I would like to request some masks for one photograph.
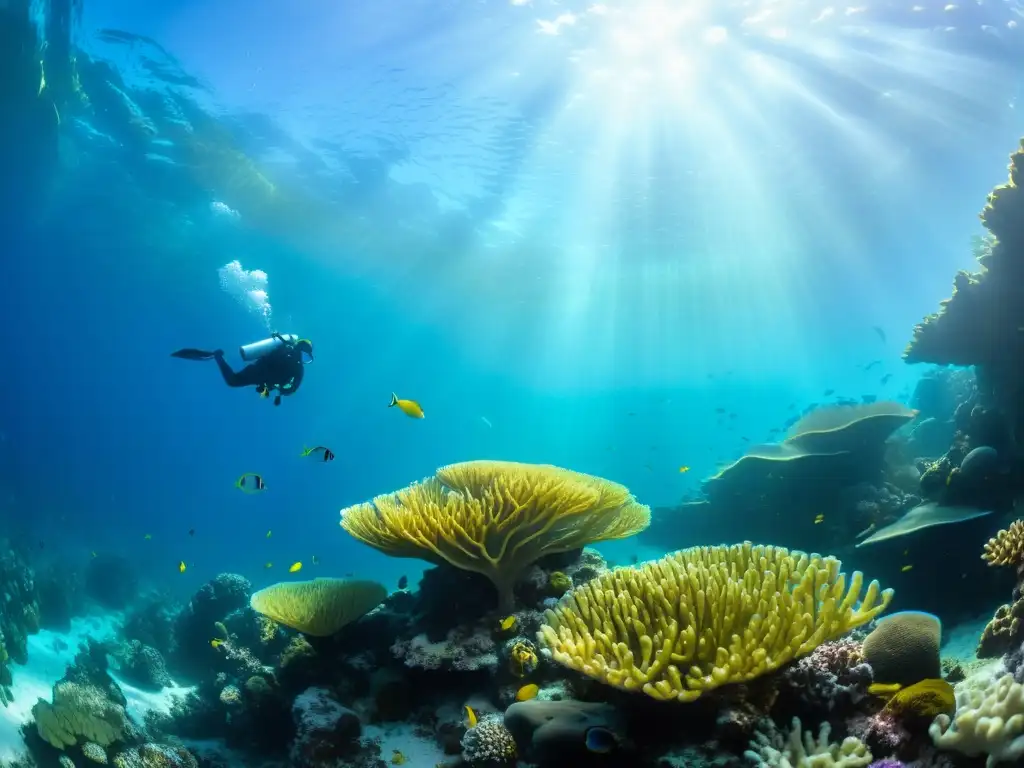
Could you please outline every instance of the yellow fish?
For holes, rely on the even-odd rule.
[[[223,644],[224,640],[215,638],[210,641],[211,646],[215,649],[219,648]]]
[[[390,761],[392,765],[402,765],[406,763],[407,759],[405,755],[399,750],[395,749],[393,752],[392,757]]]
[[[822,523],[824,519],[824,515],[822,514],[818,514],[814,519],[814,524],[818,524]]]
[[[265,569],[268,569],[272,567],[273,565],[273,563],[269,561],[265,563]]]
[[[515,627],[516,623],[516,617],[513,615],[511,615],[500,621],[499,626],[502,631],[506,631],[511,629]]]
[[[685,473],[689,471],[690,471],[690,467],[686,465],[684,465],[679,467],[679,473]]]
[[[909,565],[905,565],[901,568],[901,572],[905,573],[910,571],[913,567],[913,565],[907,564]]]
[[[474,710],[469,706],[465,704],[465,710],[467,719],[468,727],[472,728],[476,726],[478,722],[477,716]]]
[[[268,530],[266,534],[266,538],[270,538],[272,535],[272,530]]]
[[[184,561],[180,561],[178,565],[178,569],[180,573],[184,573],[186,570],[186,565]]]
[[[527,701],[536,697],[539,691],[539,686],[531,683],[523,686],[516,692],[516,701]]]
[[[423,410],[419,403],[413,400],[399,399],[395,393],[393,393],[389,407],[393,407],[397,406],[403,413],[412,418],[417,418],[422,419],[425,415]]]
[[[144,535],[144,540],[150,540],[152,539],[152,535],[147,533],[147,534]]]
[[[289,568],[289,573],[296,573],[302,569],[302,562],[294,562]]]

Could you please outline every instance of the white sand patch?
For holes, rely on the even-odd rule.
[[[362,739],[380,739],[381,759],[390,765],[395,751],[400,751],[408,760],[403,764],[408,768],[434,768],[437,764],[451,760],[451,756],[446,756],[438,744],[431,738],[424,738],[416,735],[412,725],[401,723],[383,726],[370,725],[363,728]]]
[[[126,681],[111,669],[108,673],[121,689],[127,701],[126,711],[132,719],[143,725],[146,713],[153,711],[165,715],[169,715],[176,700],[182,699],[195,690],[195,686],[181,686],[174,684],[159,691],[142,689]]]
[[[21,755],[25,746],[20,730],[22,725],[32,720],[31,709],[40,698],[50,701],[53,685],[65,675],[67,667],[72,664],[81,644],[89,637],[100,642],[115,637],[121,618],[116,615],[75,617],[68,632],[41,631],[28,639],[28,662],[25,666],[13,665],[13,703],[0,711],[0,764]],[[152,710],[168,714],[175,698],[186,696],[193,688],[174,685],[159,692],[142,690],[126,682],[112,672],[111,676],[122,689],[128,702],[127,711],[137,722],[142,723],[147,712]]]
[[[99,640],[107,639],[114,635],[116,627],[115,616],[91,616],[73,618],[70,631],[65,633],[43,630],[28,638],[28,663],[23,666],[12,664],[14,702],[0,711],[0,762],[13,759],[23,752],[25,746],[20,731],[22,725],[32,720],[31,709],[39,698],[50,699],[53,684],[64,676],[67,667],[72,663],[81,643],[89,636]]]

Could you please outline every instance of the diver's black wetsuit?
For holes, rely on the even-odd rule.
[[[275,398],[274,404],[279,405],[281,396],[291,396],[299,387],[304,376],[302,353],[292,345],[285,344],[238,371],[234,371],[224,360],[223,351],[219,350],[214,354],[215,359],[225,382],[231,387],[241,387],[254,386],[267,394],[276,389],[279,393]]]

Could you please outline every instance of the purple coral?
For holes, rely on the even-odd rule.
[[[898,718],[891,712],[884,709],[873,715],[855,717],[849,724],[849,732],[866,743],[873,753],[899,753],[912,739],[912,735]]]
[[[871,763],[867,768],[904,768],[904,763],[894,759],[888,758]]]
[[[823,709],[831,711],[837,708],[849,708],[863,699],[873,679],[871,667],[862,660],[861,644],[849,639],[843,639],[822,644],[811,653],[786,669],[782,674],[783,685],[805,705],[817,710]]]

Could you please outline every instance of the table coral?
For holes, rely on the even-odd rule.
[[[513,585],[525,569],[544,555],[567,552],[595,542],[625,538],[644,530],[650,523],[650,508],[638,503],[625,487],[608,480],[552,466],[499,461],[473,461],[441,467],[432,478],[341,511],[341,525],[351,536],[391,556],[423,559],[436,564],[447,564],[486,575],[498,590],[500,610],[509,611],[513,604]]]

